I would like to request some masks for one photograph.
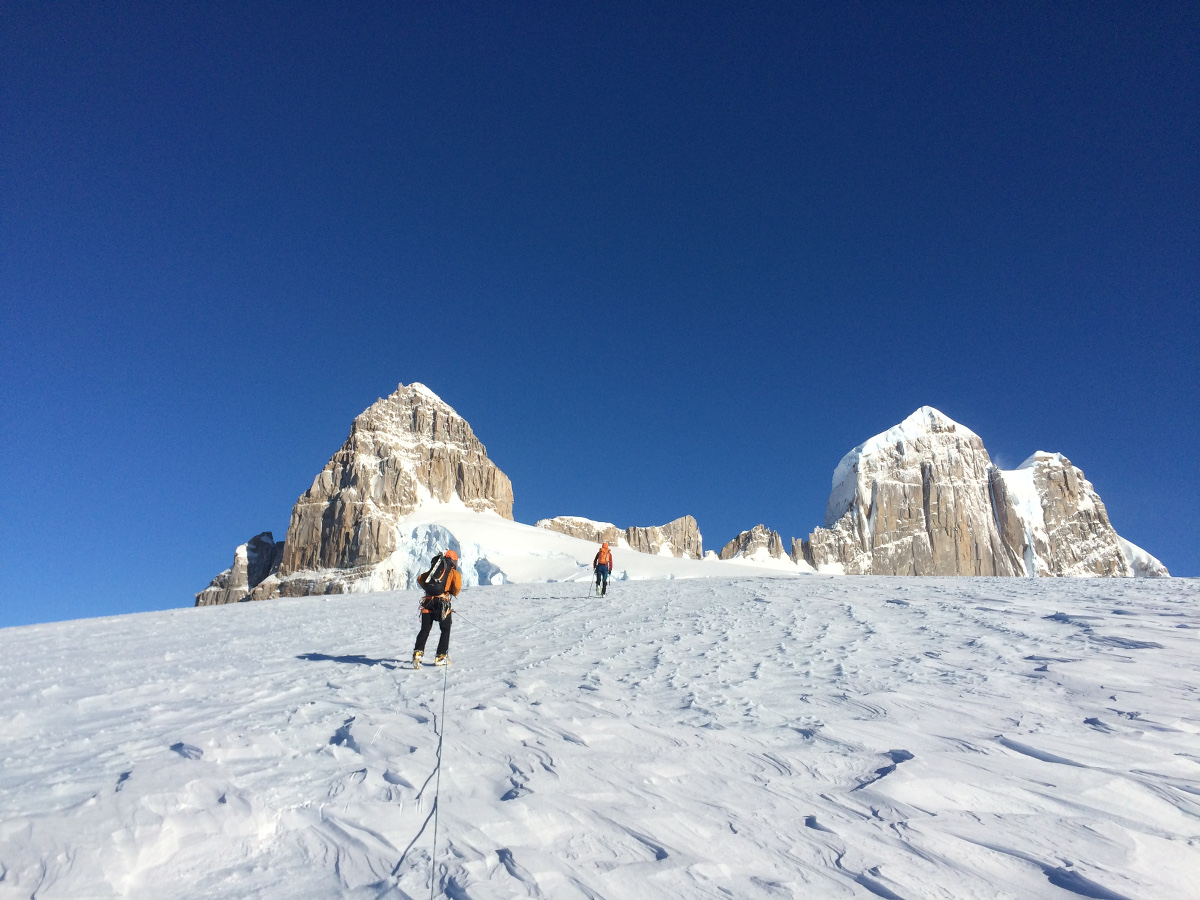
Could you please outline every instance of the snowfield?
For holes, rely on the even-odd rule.
[[[0,630],[0,898],[330,897],[569,898],[1196,898],[1200,890],[1200,585],[1188,579],[941,579],[747,575],[736,577],[616,582],[605,599],[588,597],[588,584],[515,584],[468,589],[458,601],[449,669],[407,669],[416,623],[416,592],[307,597]],[[435,856],[432,810],[439,795]]]

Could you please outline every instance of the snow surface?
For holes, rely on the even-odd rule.
[[[605,599],[592,598],[587,584],[511,585],[466,590],[458,601],[449,669],[404,669],[416,626],[416,592],[295,598],[0,630],[0,897],[351,897],[550,898],[1200,898],[1200,587],[1194,580],[956,579],[747,576],[740,577],[615,583]],[[435,792],[439,799],[436,857],[430,818]]]
[[[427,568],[432,554],[453,548],[459,555],[465,585],[577,581],[590,582],[592,575],[591,565],[600,543],[508,520],[491,511],[477,511],[466,507],[456,494],[447,502],[427,501],[397,522],[399,549],[361,577],[356,577],[348,589],[366,592],[416,587],[416,577]],[[804,571],[790,562],[785,568],[776,561],[743,561],[736,565],[724,560],[677,558],[669,554],[640,554],[621,541],[614,551],[613,579],[631,580],[691,578],[721,575],[732,577],[745,576],[747,563],[759,571],[801,575]]]
[[[804,560],[794,561],[787,555],[776,557],[771,556],[769,548],[765,546],[759,546],[752,552],[748,554],[741,551],[723,562],[738,565],[749,565],[791,574],[811,574],[816,571]],[[720,559],[714,554],[713,559]]]

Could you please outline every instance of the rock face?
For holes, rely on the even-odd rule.
[[[1038,451],[1017,469],[1010,471],[992,470],[992,485],[997,519],[1005,543],[1023,564],[1023,573],[1041,576],[1094,575],[1129,577],[1135,573],[1110,522],[1104,505],[1082,472],[1061,454]]]
[[[923,407],[897,426],[852,450],[836,468],[824,528],[816,529],[805,542],[793,541],[792,558],[802,555],[814,569],[859,574],[1046,576],[1075,575],[1129,576],[1136,573],[1098,495],[1080,471],[1060,454],[1037,452],[1017,470],[1005,471],[995,468],[979,436],[930,407]],[[1142,571],[1165,574],[1165,568],[1146,553]]]
[[[302,570],[359,567],[380,562],[397,549],[396,521],[416,509],[423,500],[449,501],[456,496],[472,509],[491,510],[512,520],[513,495],[510,480],[490,460],[468,423],[424,385],[414,383],[373,404],[353,421],[349,437],[293,508],[279,572],[282,579]]]
[[[836,469],[823,528],[813,531],[803,551],[806,560],[816,568],[839,568],[847,574],[930,575],[1017,575],[1015,563],[1002,543],[991,507],[989,485],[992,462],[979,436],[930,407],[923,407],[899,425],[850,451]]]
[[[625,533],[611,523],[599,522],[580,517],[570,516],[558,516],[553,518],[538,520],[534,526],[597,543],[608,542],[615,544]]]
[[[263,532],[236,548],[234,563],[230,568],[217,575],[206,589],[196,595],[196,606],[220,605],[261,598],[252,595],[256,593],[267,593],[279,583],[275,573],[278,567],[284,547],[284,542],[275,543],[272,532]],[[267,589],[261,592],[257,590],[261,585]]]
[[[779,534],[763,525],[755,525],[751,530],[742,532],[723,547],[717,556],[724,561],[739,557],[750,557],[760,550],[765,548],[769,556],[777,559],[785,557],[783,540]]]
[[[697,521],[690,515],[686,515],[661,526],[638,527],[634,526],[627,529],[625,537],[631,549],[639,552],[683,558],[702,559],[703,555],[702,536],[699,530]]]
[[[380,590],[406,586],[379,566],[406,543],[396,523],[426,501],[457,502],[477,511],[491,511],[512,520],[513,494],[510,479],[491,462],[469,424],[427,387],[414,382],[377,401],[353,420],[349,437],[293,507],[286,539],[276,544],[268,531],[238,548],[233,566],[195,597],[198,606],[274,597],[346,592],[369,583]]]
[[[598,543],[605,541],[643,553],[698,559],[703,558],[702,536],[695,519],[688,514],[661,526],[631,527],[621,530],[611,523],[598,522],[576,516],[561,516],[537,521],[536,527],[548,529]]]

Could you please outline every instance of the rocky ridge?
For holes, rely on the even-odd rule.
[[[702,537],[695,519],[688,514],[661,526],[632,526],[623,530],[610,523],[600,522],[576,516],[561,516],[540,520],[534,524],[538,527],[595,542],[608,541],[616,546],[654,555],[668,555],[680,558],[702,559],[704,555]]]
[[[263,532],[236,548],[233,565],[216,576],[210,586],[196,595],[196,606],[220,605],[262,598],[272,595],[279,582],[276,572],[284,549],[284,542],[275,543],[272,532]]]

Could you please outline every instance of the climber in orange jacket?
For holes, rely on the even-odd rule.
[[[452,619],[452,598],[459,594],[462,584],[462,576],[457,567],[458,555],[452,548],[435,555],[431,561],[429,570],[418,576],[417,583],[426,591],[421,603],[421,625],[413,653],[413,668],[420,668],[426,642],[435,617],[439,623],[440,633],[434,665],[449,665],[448,649]]]
[[[600,595],[605,596],[607,587],[607,581],[613,567],[613,557],[608,542],[604,542],[595,557],[593,563],[593,568],[596,578],[596,585]]]

